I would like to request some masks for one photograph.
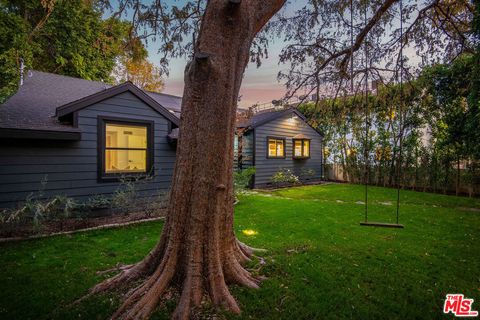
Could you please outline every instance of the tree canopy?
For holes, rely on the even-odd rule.
[[[26,0],[13,0],[7,1],[1,0],[0,5],[0,60],[0,102],[13,93],[18,87],[20,60],[24,60],[26,69],[31,68],[38,70],[77,77],[89,80],[102,80],[106,82],[112,82],[111,72],[116,63],[117,57],[124,55],[134,56],[138,58],[145,58],[146,51],[141,41],[132,36],[132,24],[113,17],[103,20],[100,8],[95,1],[73,0],[44,0],[40,1]]]

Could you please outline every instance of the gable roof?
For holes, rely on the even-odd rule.
[[[65,116],[93,104],[127,91],[134,95],[170,121],[178,126],[181,111],[182,97],[167,94],[144,91],[129,82],[117,86],[113,86],[97,81],[92,81],[37,71],[29,71],[23,84],[15,94],[0,107],[0,137],[24,136],[43,138],[50,136],[55,139],[63,137],[67,139],[80,139],[81,130],[70,123],[62,121]],[[255,114],[250,119],[238,122],[237,127],[249,130],[286,115],[293,113],[306,122],[305,116],[295,108],[290,108],[281,110],[271,110]],[[58,132],[64,134],[59,137]]]
[[[289,109],[276,110],[272,109],[272,110],[256,113],[247,120],[239,122],[236,127],[245,128],[250,128],[252,129],[259,126],[276,119],[286,115],[294,113],[303,120],[306,121],[305,117],[302,113],[297,110],[293,108],[287,108]]]
[[[65,132],[80,132],[80,129],[76,128],[70,124],[62,122],[56,117],[58,108],[64,114],[66,108],[61,108],[67,105],[71,106],[87,97],[98,94],[96,98],[105,92],[112,93],[109,89],[117,88],[102,82],[92,81],[37,71],[29,71],[25,78],[24,83],[12,97],[0,106],[0,129],[19,130],[37,130]],[[181,97],[157,93],[145,92],[130,84],[124,86],[117,90],[127,90],[133,93],[155,109],[174,123],[178,123],[179,119],[172,113],[181,107]]]
[[[179,119],[149,95],[134,85],[130,82],[126,82],[120,85],[112,87],[66,104],[56,108],[56,116],[60,118],[82,109],[91,105],[112,97],[125,92],[129,92],[148,105],[153,109],[175,124],[179,126]]]
[[[257,113],[252,116],[247,120],[241,121],[237,123],[237,128],[245,128],[246,130],[250,130],[260,126],[269,122],[287,115],[294,114],[301,119],[317,133],[320,135],[324,135],[321,132],[314,128],[308,123],[306,118],[300,111],[293,107],[290,108],[279,110],[272,109],[267,111]]]

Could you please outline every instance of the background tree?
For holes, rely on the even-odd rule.
[[[24,60],[26,68],[83,78],[89,80],[101,80],[112,83],[111,73],[117,57],[125,54],[132,56],[144,51],[142,42],[135,41],[135,37],[131,35],[132,27],[131,22],[122,22],[119,18],[115,17],[103,20],[101,11],[95,1],[73,0],[44,0],[40,1],[26,0],[1,0],[0,8],[0,103],[16,91],[19,80],[20,59]]]
[[[131,81],[136,86],[145,90],[155,92],[161,92],[164,86],[164,82],[161,75],[161,70],[152,63],[145,57],[135,59],[127,56],[119,59],[118,63],[114,70],[113,76],[115,77],[117,82]]]

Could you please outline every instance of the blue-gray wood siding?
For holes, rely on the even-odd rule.
[[[238,149],[239,138],[235,132],[234,137],[234,162],[233,166],[234,171],[237,171],[239,168],[238,156],[239,154],[239,147]]]
[[[317,132],[301,119],[297,117],[292,118],[292,114],[288,114],[259,126],[254,129],[255,143],[255,159],[254,164],[256,168],[256,172],[254,182],[254,187],[270,186],[272,176],[277,172],[283,169],[291,169],[295,175],[302,176],[306,170],[314,169],[314,175],[308,178],[312,180],[320,180],[322,177],[322,156],[323,158],[322,137]],[[292,138],[300,133],[311,139],[310,158],[306,159],[293,159],[293,145]],[[286,156],[284,159],[267,159],[267,140],[268,136],[284,138],[286,144],[285,148]]]
[[[169,121],[140,100],[130,93],[126,92],[78,111],[78,125],[82,132],[82,137],[80,141],[51,141],[29,140],[0,140],[0,207],[9,207],[26,199],[29,194],[38,192],[42,187],[41,181],[46,180],[43,197],[47,198],[57,195],[66,195],[80,200],[85,200],[95,195],[111,196],[120,186],[120,182],[97,182],[97,116],[108,116],[130,120],[147,120],[154,121],[154,179],[140,182],[138,188],[140,196],[154,196],[160,191],[164,192],[170,187],[175,159],[175,150],[171,148],[167,141]]]

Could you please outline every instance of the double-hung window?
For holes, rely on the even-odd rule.
[[[310,156],[310,140],[308,139],[293,139],[293,158],[298,159],[302,159],[309,158]]]
[[[285,139],[283,138],[268,137],[267,140],[267,158],[285,158]]]

